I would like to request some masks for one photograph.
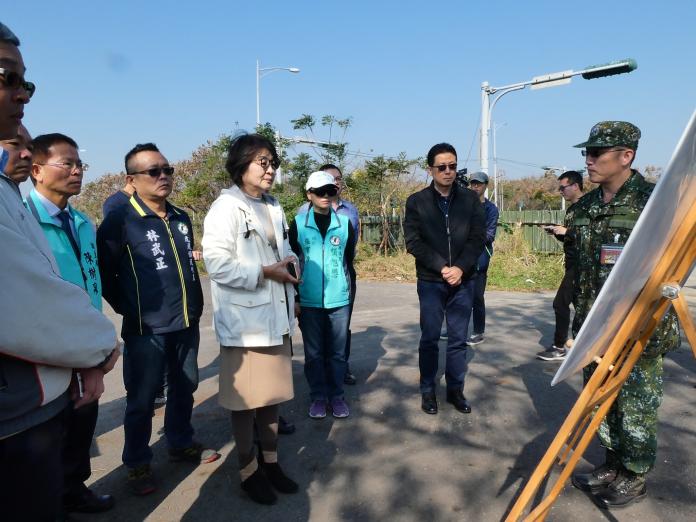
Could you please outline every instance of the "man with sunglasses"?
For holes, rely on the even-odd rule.
[[[31,180],[34,186],[24,202],[41,227],[54,255],[63,278],[84,290],[89,297],[95,309],[102,311],[101,285],[97,261],[95,227],[89,218],[69,204],[69,199],[81,192],[83,175],[88,166],[81,161],[77,144],[71,137],[58,133],[36,136],[33,141],[33,163],[31,169]],[[66,512],[102,512],[113,508],[114,502],[112,495],[97,495],[83,484],[91,476],[90,451],[98,416],[98,400],[77,409],[71,408],[66,418],[66,429],[63,447],[63,507]],[[81,373],[77,373],[76,378],[81,378]]]
[[[583,196],[583,184],[582,173],[575,171],[568,171],[561,174],[558,178],[559,185],[558,189],[564,199],[569,205],[565,213],[563,225],[553,225],[545,226],[544,230],[563,243],[565,272],[554,299],[553,304],[555,315],[555,327],[553,344],[547,349],[537,354],[537,359],[547,361],[561,361],[565,359],[570,345],[568,334],[570,323],[570,307],[572,303],[575,275],[572,252],[572,243],[566,231],[572,226],[576,203]]]
[[[482,343],[484,339],[486,315],[485,298],[485,292],[487,281],[487,273],[493,253],[493,244],[496,234],[499,216],[499,212],[495,204],[489,200],[485,196],[489,181],[488,175],[483,172],[474,172],[469,176],[470,188],[478,197],[484,209],[486,221],[486,236],[484,248],[477,262],[474,290],[474,295],[472,311],[473,327],[473,334],[468,340],[468,344],[473,346]]]
[[[575,146],[582,148],[590,180],[600,186],[581,198],[574,208],[574,224],[567,232],[574,246],[571,251],[576,272],[575,279],[573,335],[577,335],[597,296],[615,264],[654,188],[632,165],[638,145],[640,130],[632,123],[621,121],[603,121],[592,127],[588,140]],[[598,431],[599,440],[606,451],[605,462],[591,472],[574,474],[572,480],[575,487],[592,493],[596,504],[605,509],[624,507],[646,496],[646,475],[655,465],[657,442],[657,409],[662,399],[663,358],[666,352],[677,348],[681,343],[676,313],[671,309],[658,326],[632,370]],[[593,363],[584,368],[584,381],[588,381],[597,364]]]
[[[482,252],[486,235],[485,213],[478,197],[473,191],[460,187],[455,181],[457,173],[457,155],[453,145],[441,143],[431,148],[427,156],[428,170],[434,180],[429,186],[409,197],[405,207],[404,232],[407,251],[415,257],[420,314],[421,337],[419,347],[420,389],[422,397],[421,407],[424,412],[435,415],[438,411],[436,392],[436,378],[438,367],[438,344],[443,320],[445,316],[448,331],[445,378],[447,389],[446,399],[460,412],[470,413],[471,409],[463,394],[464,380],[467,368],[467,335],[472,306],[477,261]]]
[[[59,266],[40,227],[24,206],[17,184],[26,178],[26,172],[17,174],[16,167],[12,179],[5,174],[8,156],[3,142],[0,147],[0,240],[4,252],[0,259],[0,273],[4,274],[0,303],[0,396],[0,507],[3,520],[54,520],[59,516],[63,489],[63,464],[61,453],[66,416],[70,407],[80,408],[99,398],[104,389],[103,375],[112,369],[118,357],[117,340],[112,323],[92,305],[84,289],[62,278]],[[19,39],[0,22],[0,140],[12,140],[17,137],[25,105],[34,91],[34,86],[23,79],[25,69],[19,47]],[[80,380],[74,378],[74,368],[79,368]]]
[[[136,145],[125,157],[126,179],[136,189],[128,204],[118,208],[107,215],[97,231],[97,243],[104,296],[118,314],[123,316],[122,336],[125,342],[124,361],[124,381],[127,393],[124,425],[125,441],[122,459],[128,470],[128,485],[135,495],[147,495],[156,489],[150,465],[153,455],[149,445],[155,396],[161,386],[165,365],[168,371],[168,392],[164,429],[170,460],[209,464],[221,456],[193,440],[194,429],[191,424],[193,394],[198,385],[199,320],[203,306],[203,296],[198,272],[193,257],[193,228],[187,213],[166,201],[172,191],[174,169],[153,143]]]

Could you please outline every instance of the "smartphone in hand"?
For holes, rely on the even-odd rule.
[[[289,274],[296,279],[299,279],[298,275],[299,273],[299,268],[296,261],[292,261],[287,263],[286,267]]]

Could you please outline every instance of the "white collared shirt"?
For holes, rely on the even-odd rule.
[[[46,197],[36,190],[34,190],[37,197],[49,215],[56,226],[61,227],[62,223],[58,215],[65,210],[70,219],[70,225],[75,241],[79,243],[77,232],[72,214],[69,211],[69,205],[64,209],[61,209]]]

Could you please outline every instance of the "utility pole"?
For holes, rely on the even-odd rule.
[[[604,64],[591,66],[579,71],[570,70],[538,76],[526,81],[499,87],[491,87],[487,81],[481,83],[481,111],[480,144],[479,154],[481,171],[488,174],[489,166],[489,137],[491,133],[491,115],[496,104],[504,95],[514,91],[521,90],[528,86],[533,90],[569,84],[574,76],[581,75],[586,80],[633,72],[637,67],[637,63],[633,58]]]

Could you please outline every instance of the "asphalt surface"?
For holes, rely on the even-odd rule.
[[[351,408],[350,418],[314,420],[307,417],[308,390],[302,371],[302,342],[299,330],[294,338],[295,354],[293,366],[296,399],[283,405],[280,411],[298,426],[295,434],[281,437],[279,455],[285,471],[301,485],[298,495],[281,495],[276,506],[258,506],[240,493],[235,449],[227,413],[217,404],[218,354],[208,305],[201,323],[200,386],[196,393],[193,417],[197,440],[222,452],[223,457],[215,463],[199,466],[169,463],[163,434],[164,408],[156,410],[151,443],[155,454],[153,468],[159,483],[158,491],[147,497],[133,497],[126,488],[126,471],[121,462],[125,400],[121,362],[107,378],[107,391],[102,399],[93,453],[91,488],[116,495],[117,505],[111,512],[97,515],[75,515],[75,520],[114,521],[367,521],[501,521],[548,446],[577,397],[581,382],[579,374],[551,389],[550,382],[559,363],[538,362],[533,355],[553,341],[552,293],[487,292],[488,316],[485,342],[473,348],[465,390],[474,412],[464,416],[444,401],[444,378],[439,392],[440,414],[432,416],[421,413],[418,386],[417,346],[419,335],[417,298],[414,284],[359,282],[353,324],[352,368],[359,384],[344,389]],[[608,512],[595,507],[588,496],[567,484],[547,519],[553,521],[692,521],[696,494],[696,361],[687,343],[667,357],[665,365],[665,399],[661,407],[658,463],[648,479],[648,499],[620,511]],[[600,461],[602,453],[594,442],[580,466],[586,468]],[[691,304],[696,306],[696,283],[686,289]],[[206,303],[210,303],[208,283],[204,280]],[[441,342],[441,369],[445,357]]]

